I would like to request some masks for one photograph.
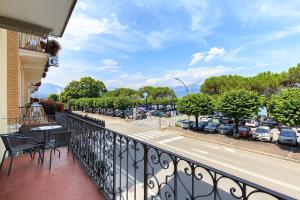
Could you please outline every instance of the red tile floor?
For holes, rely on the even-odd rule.
[[[59,158],[57,153],[53,156],[51,172],[48,170],[49,162],[49,152],[45,151],[45,161],[43,166],[37,164],[38,156],[33,160],[31,160],[29,155],[16,156],[13,162],[12,170],[10,176],[7,175],[9,164],[9,159],[5,159],[0,175],[0,200],[103,200],[105,199],[101,192],[97,188],[93,181],[88,177],[78,161],[73,162],[71,152],[68,157],[67,149],[62,149],[61,158]]]

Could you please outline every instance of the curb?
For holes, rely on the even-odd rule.
[[[268,153],[259,151],[253,150],[250,149],[237,146],[223,143],[210,140],[197,137],[198,136],[190,135],[194,133],[183,133],[180,131],[173,129],[168,129],[174,131],[178,132],[176,134],[188,137],[195,139],[201,140],[207,142],[213,143],[226,146],[235,148],[250,152],[259,154],[276,158],[293,162],[298,163],[300,163],[300,160],[289,158]]]

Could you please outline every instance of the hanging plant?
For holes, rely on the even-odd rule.
[[[38,87],[41,86],[41,82],[37,82],[39,83],[34,83],[36,84],[32,85]]]
[[[59,51],[61,50],[61,46],[57,40],[52,39],[48,41],[48,50],[47,52],[51,54],[53,56],[57,56]]]

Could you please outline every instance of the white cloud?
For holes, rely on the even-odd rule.
[[[222,57],[224,55],[225,51],[223,48],[213,47],[207,52],[197,52],[192,55],[192,59],[189,65],[190,66],[192,66],[198,63],[202,60],[205,60],[203,61],[208,62],[212,60],[217,57]]]
[[[101,62],[103,65],[114,66],[118,65],[118,62],[112,59],[103,59]]]
[[[300,1],[290,0],[280,1],[282,0],[250,0],[248,1],[238,1],[233,4],[228,5],[231,6],[231,10],[237,15],[240,21],[246,25],[249,25],[262,22],[272,18],[277,18],[281,20],[290,20],[297,19],[300,15]]]
[[[96,68],[96,69],[94,70],[99,71],[114,72],[119,73],[121,68],[122,67],[118,66],[120,64],[116,61],[111,59],[103,59],[101,62],[101,66]]]
[[[85,10],[86,10],[88,6],[85,2],[81,1],[77,3],[77,6],[80,8],[78,9]]]
[[[113,34],[116,32],[126,28],[125,26],[121,25],[114,13],[109,16],[110,17],[100,19],[92,18],[87,15],[82,13],[78,13],[71,17],[70,21],[67,26],[65,35],[61,40],[62,44],[64,48],[71,49],[77,51],[81,49],[91,39],[98,34]]]
[[[216,57],[222,57],[224,55],[225,51],[223,48],[214,47],[212,48],[211,48],[207,54],[204,59],[206,62],[210,61]]]
[[[181,85],[173,78],[177,77],[185,81],[186,85],[197,84],[203,81],[207,78],[214,75],[220,75],[234,72],[233,69],[227,67],[221,66],[216,66],[214,67],[206,67],[190,68],[186,70],[178,70],[170,71],[161,76],[150,76],[143,74],[140,72],[132,74],[124,74],[117,76],[113,79],[111,79],[104,81],[108,87],[116,88],[117,87],[122,87],[139,88],[143,86],[149,85],[160,86],[172,86],[170,87]]]
[[[200,52],[196,52],[198,53],[194,53],[192,56],[192,60],[189,65],[190,66],[192,66],[201,61],[205,56],[206,55]]]

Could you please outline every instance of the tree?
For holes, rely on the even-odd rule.
[[[196,127],[198,130],[198,119],[200,115],[207,115],[212,113],[214,109],[214,107],[212,99],[209,95],[205,94],[190,94],[183,97],[183,98],[178,101],[177,106],[178,111],[184,113],[188,115],[194,115],[196,120]]]
[[[291,87],[295,86],[296,83],[300,83],[300,64],[297,64],[296,66],[289,68],[288,72],[283,74],[283,78],[282,83],[284,86],[288,86]]]
[[[146,86],[139,89],[140,96],[143,97],[143,94],[146,92],[148,94],[147,99],[148,104],[150,104],[150,102],[157,105],[157,109],[161,103],[162,102],[166,103],[170,105],[173,104],[174,100],[175,98],[176,100],[176,95],[173,89],[172,89],[168,87],[158,87]]]
[[[52,100],[57,101],[59,100],[59,95],[54,93],[50,94],[49,94],[47,98]]]
[[[281,123],[285,125],[292,126],[299,126],[300,124],[300,89],[296,88],[288,88],[290,89],[285,89],[280,92],[279,95],[273,95],[271,99],[267,104],[268,110],[269,111],[272,118]]]
[[[65,88],[61,95],[61,100],[64,102],[69,102],[67,101],[71,99],[88,98],[94,98],[98,97],[107,91],[106,87],[102,81],[96,80],[90,77],[83,77],[78,81],[73,81],[68,84]]]
[[[220,100],[219,109],[222,114],[226,116],[234,118],[236,129],[238,132],[238,128],[239,120],[243,118],[249,118],[255,116],[258,112],[261,105],[261,102],[257,93],[251,91],[243,90],[232,90],[230,91],[225,93],[221,96]]]
[[[117,97],[114,102],[113,105],[114,103],[114,108],[119,109],[123,111],[124,112],[122,114],[124,119],[125,115],[125,110],[132,107],[133,105],[133,101],[130,97],[126,96],[119,96],[121,97]]]
[[[129,97],[136,95],[138,95],[138,91],[134,90],[135,89],[125,88],[119,88],[114,90],[113,90],[106,93],[105,96],[108,97],[112,97],[127,96],[131,96]]]

